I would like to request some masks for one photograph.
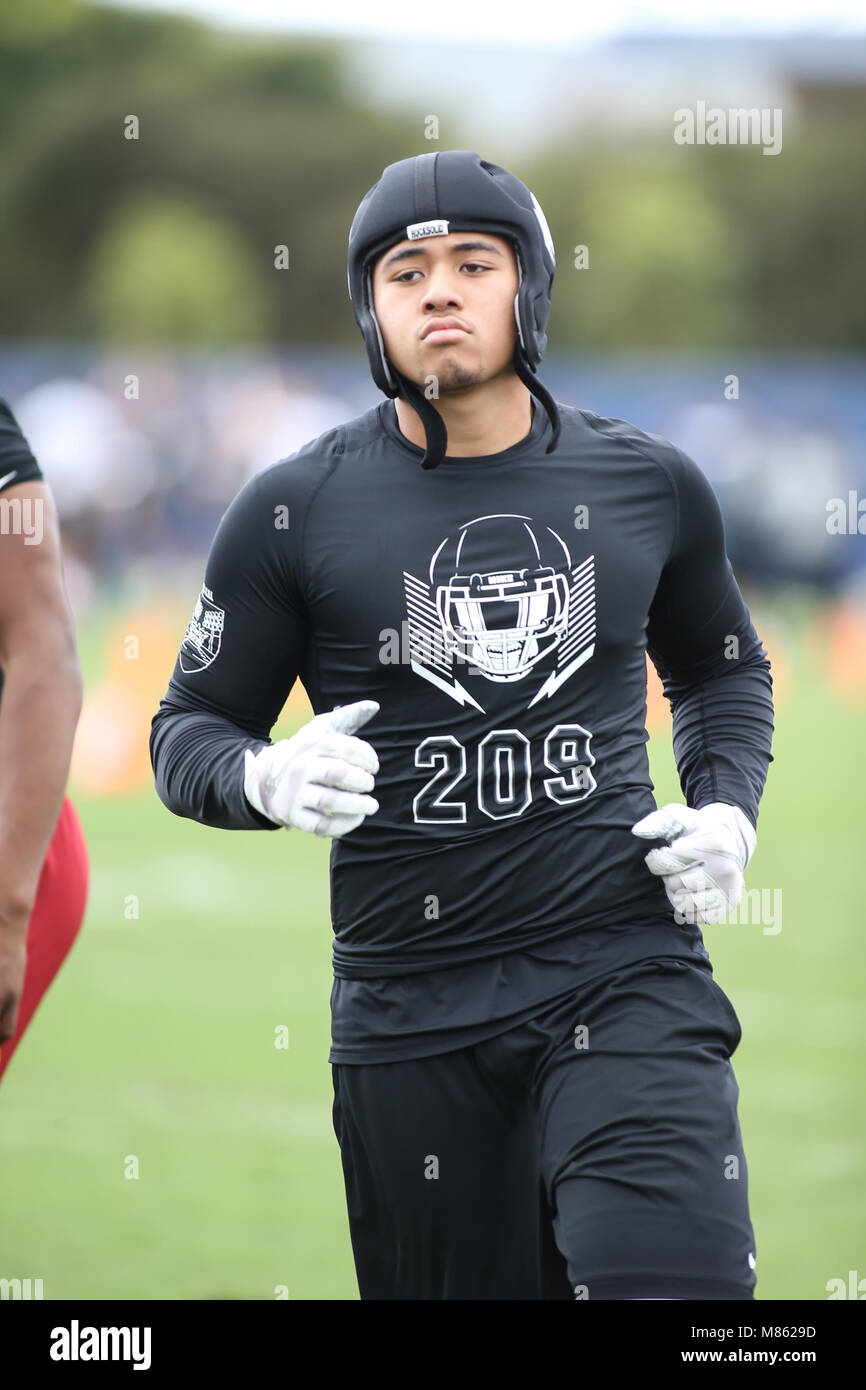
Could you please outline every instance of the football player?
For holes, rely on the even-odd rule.
[[[392,163],[359,205],[349,234],[348,287],[375,381],[387,399],[252,477],[225,512],[212,543],[201,591],[164,698],[153,719],[150,747],[158,794],[172,812],[221,829],[289,828],[331,838],[333,1123],[341,1152],[355,1265],[362,1299],[752,1299],[756,1254],[731,1057],[741,1038],[739,1018],[714,976],[699,924],[721,919],[741,894],[769,763],[773,723],[770,666],[730,568],[718,501],[698,465],[666,439],[553,398],[539,380],[555,265],[552,236],[537,199],[516,176],[468,151],[443,151]],[[647,650],[665,682],[684,804],[655,808],[645,744]],[[296,678],[302,680],[316,715],[296,736],[272,743],[268,735]]]
[[[2,1077],[29,1022],[75,940],[83,918],[88,886],[88,859],[82,827],[66,791],[74,737],[82,705],[82,681],[73,620],[64,586],[58,520],[51,492],[7,402],[0,397],[0,741],[0,1073]]]

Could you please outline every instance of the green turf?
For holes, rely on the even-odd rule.
[[[43,1278],[45,1298],[273,1298],[279,1285],[294,1299],[357,1299],[338,1149],[331,1125],[329,1041],[330,941],[326,842],[293,833],[224,833],[173,817],[152,794],[108,802],[74,795],[91,851],[91,888],[85,928],[0,1086],[0,1160],[4,1177],[0,1237],[0,1277]],[[757,1249],[758,1298],[824,1299],[827,1280],[866,1270],[863,1181],[866,1153],[862,1108],[864,914],[855,887],[863,837],[862,793],[866,772],[862,714],[836,703],[811,670],[799,642],[797,616],[785,616],[794,659],[747,885],[782,892],[782,931],[765,934],[760,923],[733,922],[704,930],[717,976],[741,1017],[744,1039],[735,1056]],[[657,740],[650,748],[658,802],[681,799],[669,748]],[[275,1028],[289,1028],[289,1049],[274,1048]],[[139,918],[124,915],[129,894],[139,897]],[[138,1159],[139,1178],[124,1177],[128,1155]]]

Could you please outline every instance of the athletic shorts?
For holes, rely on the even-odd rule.
[[[736,1013],[708,967],[665,956],[625,965],[540,1008],[536,1018],[472,1047],[415,1060],[361,1065],[333,1064],[333,1125],[340,1146],[352,1245],[361,1299],[655,1299],[746,1300],[754,1298],[755,1244],[747,1198],[747,1171],[737,1112],[739,1089],[730,1060],[742,1037]]]
[[[28,925],[26,944],[26,966],[16,1028],[12,1038],[0,1047],[0,1074],[1,1078],[42,999],[75,941],[83,920],[89,885],[89,863],[83,830],[73,803],[65,796],[41,871],[33,910]]]

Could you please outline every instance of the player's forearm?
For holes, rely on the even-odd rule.
[[[251,737],[231,722],[218,716],[173,707],[163,700],[151,724],[150,753],[157,792],[162,802],[175,814],[220,829],[280,829],[248,804],[244,793],[244,752],[248,748],[258,751],[266,741]]]
[[[5,903],[32,909],[44,860],[59,816],[68,779],[74,736],[82,705],[82,676],[77,658],[65,639],[56,650],[49,639],[39,653],[14,653],[6,660],[0,708],[0,837],[0,890]]]
[[[696,683],[684,687],[669,679],[664,685],[673,708],[673,746],[682,787],[688,804],[696,808],[720,801],[740,807],[755,825],[771,758],[774,717],[770,664],[756,636],[750,650],[739,661],[724,661],[716,667],[715,673]]]

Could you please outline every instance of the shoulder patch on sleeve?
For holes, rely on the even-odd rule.
[[[181,670],[187,674],[193,674],[210,666],[219,654],[225,619],[225,610],[216,604],[211,590],[203,585],[180,649],[179,658]]]

